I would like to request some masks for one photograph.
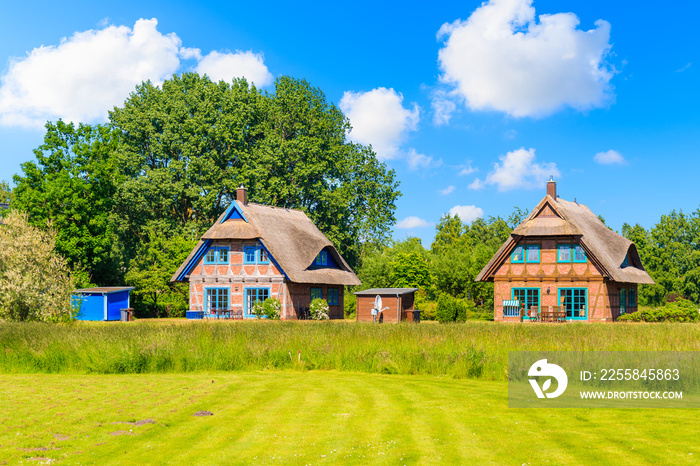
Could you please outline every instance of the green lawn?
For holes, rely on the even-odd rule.
[[[507,408],[506,382],[448,378],[428,375],[386,375],[351,372],[277,370],[180,374],[64,375],[38,374],[0,375],[0,464],[37,464],[51,458],[58,464],[446,464],[638,464],[642,463],[695,464],[700,456],[700,427],[695,410],[520,410]],[[192,414],[203,409],[215,415],[199,418]]]

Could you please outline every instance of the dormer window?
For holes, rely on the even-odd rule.
[[[629,254],[626,254],[626,255],[621,265],[622,268],[630,266],[629,265]]]
[[[314,265],[319,266],[324,266],[328,265],[328,255],[327,251],[320,251],[316,258],[314,262]]]

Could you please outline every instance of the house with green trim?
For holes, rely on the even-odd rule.
[[[476,281],[494,282],[494,321],[520,321],[555,314],[559,320],[574,321],[615,321],[620,315],[637,311],[638,284],[653,284],[654,282],[644,268],[634,243],[611,230],[585,205],[561,199],[557,194],[556,181],[550,180],[547,184],[547,193],[526,219],[515,228],[508,239],[476,277]]]
[[[328,301],[330,318],[343,318],[343,291],[345,285],[359,285],[360,281],[330,241],[301,210],[283,208],[247,202],[247,189],[240,187],[237,191],[237,198],[202,237],[191,253],[174,274],[171,281],[188,282],[190,287],[189,305],[190,311],[203,311],[207,313],[226,311],[235,317],[252,318],[252,304],[272,297],[281,301],[281,319],[298,319],[307,316],[310,303],[315,297]]]

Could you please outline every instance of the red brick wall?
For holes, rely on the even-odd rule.
[[[529,239],[518,244],[540,244],[540,263],[522,263],[511,264],[510,256],[497,271],[494,278],[494,321],[518,321],[519,318],[504,317],[502,301],[512,299],[511,288],[538,288],[540,292],[540,309],[546,306],[558,306],[559,288],[588,288],[586,311],[586,321],[612,321],[615,316],[611,312],[610,295],[610,287],[598,268],[588,258],[586,263],[557,263],[557,243],[576,244],[576,240],[568,239],[555,240],[547,237],[547,239]]]

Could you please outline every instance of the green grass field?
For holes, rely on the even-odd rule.
[[[700,350],[700,326],[691,324],[561,325],[518,325],[483,323],[444,325],[367,325],[338,322],[172,322],[80,323],[72,325],[0,324],[0,464],[509,464],[697,464],[700,451],[696,410],[516,409],[507,408],[507,355],[509,350]],[[193,416],[204,409],[214,416]]]
[[[0,399],[0,463],[38,462],[64,464],[519,464],[696,464],[700,451],[697,441],[700,429],[694,410],[520,410],[507,408],[506,383],[423,376],[383,375],[329,371],[272,371],[264,372],[122,375],[0,375],[3,395]],[[215,415],[200,418],[192,415],[203,409]]]

